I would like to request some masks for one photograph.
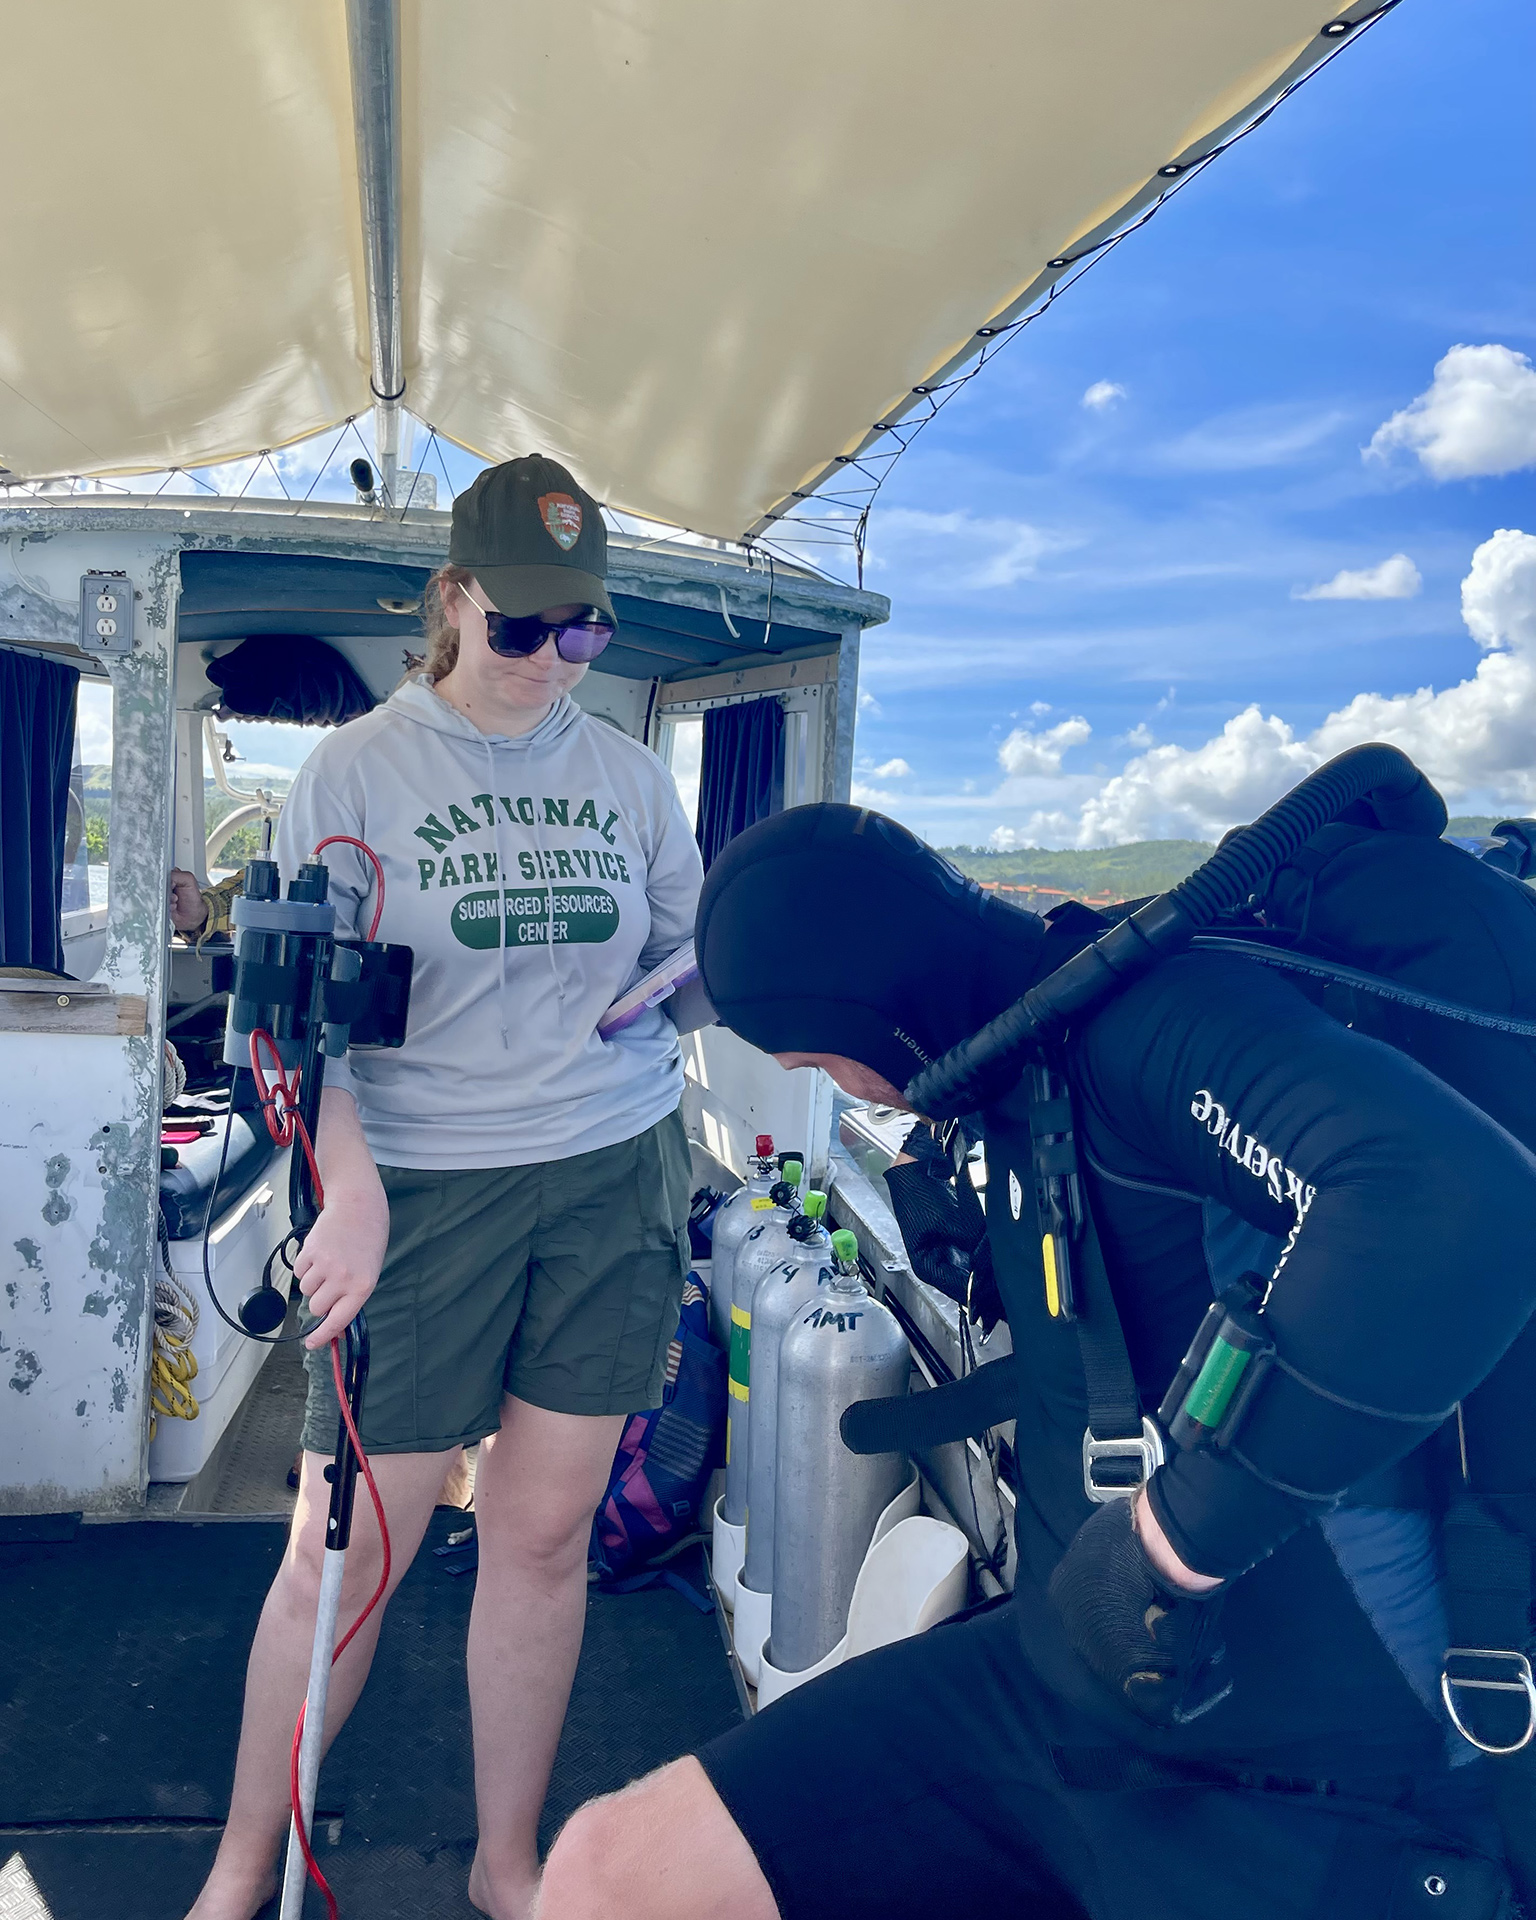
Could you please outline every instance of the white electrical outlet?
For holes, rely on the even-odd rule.
[[[80,643],[83,650],[99,653],[126,653],[132,651],[134,592],[127,574],[119,572],[93,572],[82,575]]]

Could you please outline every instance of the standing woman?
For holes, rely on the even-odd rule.
[[[453,1448],[480,1441],[475,1498],[480,1564],[467,1644],[479,1832],[469,1898],[494,1920],[526,1920],[535,1890],[537,1826],[583,1634],[588,1533],[627,1414],[659,1404],[686,1271],[690,1160],[678,1106],[683,1082],[676,1031],[658,1008],[604,1042],[596,1020],[640,974],[690,938],[702,876],[698,849],[667,772],[645,746],[583,713],[569,695],[613,630],[600,509],[561,466],[534,455],[485,471],[455,503],[449,562],[427,589],[427,670],[314,749],[282,812],[278,859],[290,875],[323,837],[352,834],[376,851],[388,882],[380,936],[416,954],[408,1038],[399,1052],[369,1053],[328,1067],[316,1147],[327,1202],[296,1264],[311,1324],[302,1478],[292,1533],[252,1647],[229,1824],[191,1920],[249,1920],[271,1892],[288,1816],[288,1749],[308,1675],[337,1412],[325,1344],[367,1303],[372,1354],[362,1433],[386,1507],[395,1586],[421,1544]],[[355,1619],[379,1578],[382,1548],[369,1502],[358,1500],[340,1619]],[[339,932],[359,932],[373,906],[372,871],[360,853],[328,848]],[[332,1737],[361,1691],[378,1633],[377,1611],[334,1669],[326,1731]]]

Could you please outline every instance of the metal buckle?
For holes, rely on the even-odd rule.
[[[1084,1490],[1090,1501],[1099,1504],[1135,1497],[1166,1460],[1162,1431],[1150,1417],[1143,1416],[1141,1437],[1097,1439],[1091,1429],[1085,1429],[1082,1448]],[[1097,1462],[1106,1459],[1133,1459],[1140,1462],[1140,1474],[1132,1484],[1101,1484],[1096,1475]]]
[[[1447,1650],[1440,1680],[1441,1697],[1453,1725],[1467,1742],[1487,1755],[1502,1756],[1521,1751],[1536,1735],[1536,1685],[1530,1661],[1525,1653],[1513,1649],[1453,1648]],[[1524,1693],[1527,1704],[1527,1722],[1523,1734],[1512,1745],[1491,1745],[1476,1736],[1463,1722],[1454,1703],[1453,1690],[1459,1688],[1468,1690]],[[1511,1663],[1516,1677],[1512,1679],[1453,1677],[1450,1672],[1451,1663],[1456,1660]]]

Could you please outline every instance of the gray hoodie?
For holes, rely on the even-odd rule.
[[[380,1165],[422,1169],[493,1168],[566,1158],[633,1137],[673,1111],[682,1091],[677,1031],[658,1007],[605,1042],[594,1031],[599,1015],[646,970],[691,938],[702,875],[699,851],[670,777],[651,751],[562,697],[536,729],[520,738],[483,734],[420,677],[318,744],[298,776],[281,815],[276,858],[288,878],[322,837],[341,832],[365,840],[383,861],[387,894],[377,938],[411,946],[415,959],[407,1040],[399,1051],[361,1050],[328,1065],[327,1082],[353,1091],[370,1148]],[[339,934],[366,934],[374,903],[371,867],[352,847],[326,849]]]

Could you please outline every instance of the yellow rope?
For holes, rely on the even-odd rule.
[[[198,1364],[190,1344],[200,1318],[195,1301],[169,1272],[168,1260],[166,1273],[156,1282],[151,1373],[151,1405],[149,1437],[155,1439],[159,1415],[191,1421],[199,1417],[200,1407],[189,1386],[198,1375]]]

